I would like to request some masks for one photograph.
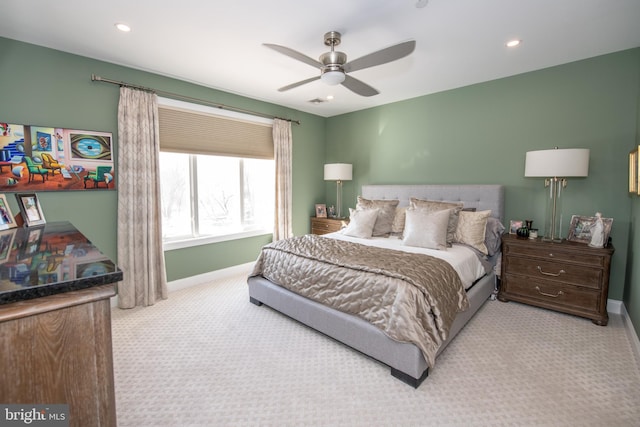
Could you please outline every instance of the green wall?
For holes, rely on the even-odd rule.
[[[640,260],[639,256],[640,252],[640,197],[636,195],[630,195],[631,202],[630,217],[630,226],[628,250],[627,273],[626,285],[623,300],[632,320],[637,334],[640,335]],[[638,105],[636,125],[636,142],[629,147],[629,151],[637,149],[640,144],[640,89],[638,92]]]
[[[294,125],[293,171],[294,187],[293,228],[296,235],[309,231],[309,217],[312,213],[314,204],[323,199],[325,190],[322,178],[325,152],[325,118],[149,73],[37,46],[0,38],[0,120],[5,122],[112,132],[117,150],[117,106],[119,93],[118,86],[90,81],[91,74],[219,103],[301,121],[301,125]],[[117,191],[88,191],[84,192],[59,192],[38,194],[47,221],[69,221],[82,231],[109,257],[117,259],[116,221],[117,203]],[[255,260],[262,245],[269,242],[270,236],[257,237],[166,252],[167,277],[170,281]],[[9,200],[14,213],[19,211],[12,195]]]
[[[609,298],[622,300],[626,282],[635,295],[631,309],[635,327],[640,330],[640,319],[637,284],[632,286],[626,279],[627,255],[630,249],[631,201],[627,192],[627,166],[628,152],[636,140],[638,115],[638,94],[640,83],[640,49],[633,49],[538,71],[430,95],[330,118],[327,122],[327,162],[345,162],[353,164],[354,181],[345,183],[343,194],[345,207],[353,207],[361,185],[387,183],[493,183],[506,185],[506,219],[534,219],[534,225],[543,225],[546,193],[541,179],[523,178],[526,151],[553,148],[589,148],[591,152],[589,177],[570,179],[564,197],[563,235],[567,234],[571,214],[592,215],[597,211],[614,218],[612,237],[616,251],[613,259]],[[326,185],[327,203],[335,203],[335,186]]]
[[[295,234],[307,233],[315,202],[335,204],[335,184],[323,182],[323,163],[349,162],[354,164],[354,180],[344,184],[345,207],[353,207],[361,185],[372,183],[497,183],[506,185],[506,219],[533,219],[538,226],[543,223],[545,191],[541,180],[523,177],[525,152],[536,149],[581,147],[591,149],[590,173],[588,178],[571,179],[564,198],[564,234],[572,214],[591,215],[598,210],[615,219],[611,237],[616,247],[612,268],[610,298],[624,301],[636,329],[640,332],[640,262],[635,261],[640,250],[640,200],[627,194],[627,158],[629,150],[640,142],[640,49],[634,49],[326,119],[306,113],[149,73],[3,38],[0,38],[0,121],[113,132],[117,150],[117,86],[90,81],[91,73],[114,79],[301,121],[301,126],[294,125],[294,165],[293,226]],[[38,193],[47,221],[71,221],[111,258],[117,259],[116,222],[117,191]],[[170,281],[252,261],[271,236],[250,238],[166,252],[167,276]],[[10,196],[11,208],[17,211],[15,200]]]

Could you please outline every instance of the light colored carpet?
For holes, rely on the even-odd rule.
[[[387,367],[264,306],[258,307],[248,302],[246,274],[170,293],[170,298],[145,309],[113,310],[113,340],[118,426],[349,426],[424,425],[453,426],[640,426],[640,370],[619,316],[613,315],[607,327],[599,327],[584,319],[511,302],[488,301],[438,359],[436,367],[418,390],[410,387],[391,376]]]

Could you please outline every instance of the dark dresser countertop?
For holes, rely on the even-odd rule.
[[[0,304],[5,304],[114,283],[122,280],[123,272],[86,237],[69,222],[55,222],[40,226],[19,228],[0,231]]]

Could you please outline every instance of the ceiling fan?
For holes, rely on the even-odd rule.
[[[290,48],[274,44],[265,44],[263,45],[285,55],[322,70],[320,75],[279,88],[278,91],[283,92],[320,79],[327,84],[332,85],[341,84],[356,94],[369,97],[379,94],[376,89],[361,81],[348,75],[348,73],[388,63],[404,57],[412,53],[415,48],[416,42],[412,40],[391,46],[366,55],[349,62],[345,53],[334,50],[335,46],[339,45],[341,41],[341,34],[336,31],[329,31],[324,36],[324,44],[331,47],[330,52],[323,53],[317,61],[305,55]]]

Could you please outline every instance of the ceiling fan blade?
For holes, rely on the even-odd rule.
[[[282,46],[273,44],[264,43],[263,45],[276,51],[287,56],[305,63],[319,69],[323,68],[323,64],[301,53],[287,47]]]
[[[343,65],[344,72],[351,72],[391,62],[404,57],[410,54],[415,50],[416,42],[412,40],[395,45],[358,58]]]
[[[359,95],[367,97],[374,96],[380,93],[374,88],[368,85],[363,82],[348,75],[345,75],[345,79],[342,85],[353,92]]]
[[[320,79],[320,76],[317,76],[301,81],[282,87],[278,89],[279,92],[283,92],[300,86],[311,82]]]

